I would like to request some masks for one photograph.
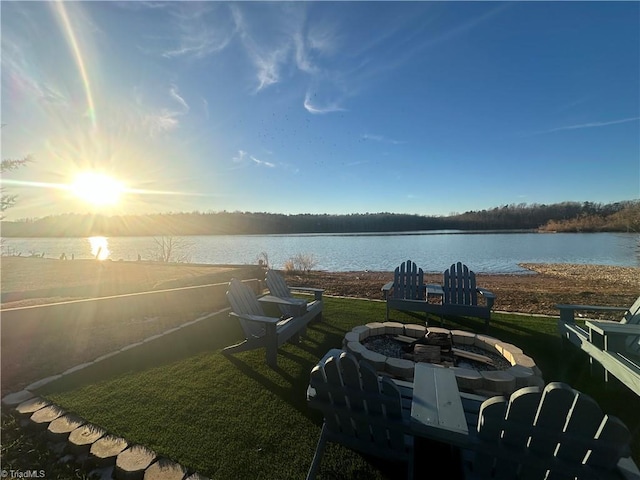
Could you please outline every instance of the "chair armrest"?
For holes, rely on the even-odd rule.
[[[629,309],[625,307],[605,306],[601,306],[572,304],[557,304],[556,307],[560,312],[560,319],[565,323],[575,323],[575,311],[609,312],[614,311],[619,311],[624,312]]]
[[[244,320],[250,321],[267,324],[276,324],[282,320],[279,318],[247,314],[238,314],[234,312],[230,312],[230,315]]]
[[[272,295],[264,295],[266,296],[259,297],[257,301],[264,303],[271,303],[279,305],[292,306],[302,306],[302,305],[306,306],[306,300],[292,297],[279,297]]]
[[[490,299],[495,299],[496,297],[496,295],[492,292],[486,289],[477,287],[479,288],[476,288],[477,292],[487,299],[492,298]]]
[[[314,295],[314,299],[317,300],[321,300],[323,295],[324,289],[319,288],[290,286],[289,289],[292,291],[294,291],[306,293],[313,293]]]
[[[476,291],[486,299],[487,304],[487,308],[490,310],[492,309],[495,301],[496,295],[492,292],[486,289],[477,287]]]
[[[295,316],[301,316],[305,314],[307,310],[307,301],[304,299],[295,298],[291,297],[278,297],[271,295],[266,295],[259,298],[259,302],[263,303],[267,303],[274,304],[280,306],[292,307],[288,313]]]
[[[585,324],[589,332],[590,340],[600,348],[602,348],[606,351],[624,353],[629,345],[629,343],[633,344],[640,335],[640,325],[636,324],[621,324],[616,322],[587,320]]]
[[[624,324],[616,322],[604,321],[597,321],[589,320],[585,322],[586,326],[602,334],[621,335],[640,335],[640,324]]]
[[[391,281],[383,285],[383,286],[381,289],[382,292],[385,299],[387,299],[393,289],[394,283],[395,282]]]

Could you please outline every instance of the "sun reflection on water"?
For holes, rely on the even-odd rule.
[[[108,241],[106,237],[98,236],[90,237],[88,239],[91,246],[91,252],[95,259],[100,260],[106,260],[110,256],[110,252],[108,248]]]

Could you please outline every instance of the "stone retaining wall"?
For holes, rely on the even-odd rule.
[[[438,327],[429,327],[428,332],[452,334],[454,344],[463,345],[471,345],[500,354],[512,365],[507,370],[480,371],[462,367],[449,367],[454,369],[459,389],[465,392],[474,393],[486,396],[509,395],[520,388],[528,386],[544,386],[542,374],[532,358],[526,355],[518,347],[489,336],[460,330],[450,330]],[[427,328],[420,325],[395,322],[374,322],[364,325],[355,327],[344,336],[343,349],[370,363],[379,371],[404,380],[413,381],[415,363],[411,360],[389,357],[366,348],[362,341],[371,336],[384,335],[402,335],[416,339],[426,336]]]

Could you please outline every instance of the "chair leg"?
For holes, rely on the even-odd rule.
[[[414,456],[412,452],[407,462],[407,479],[410,480],[414,480],[415,476],[414,461]]]
[[[267,365],[273,368],[277,368],[277,361],[278,341],[275,324],[266,324],[266,361]]]
[[[306,480],[314,480],[320,465],[324,451],[326,443],[325,432],[326,426],[323,422],[323,424],[321,432],[310,468],[307,475]]]

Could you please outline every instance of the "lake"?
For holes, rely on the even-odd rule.
[[[182,259],[191,263],[216,264],[255,264],[266,256],[271,267],[281,269],[286,261],[299,254],[313,258],[315,265],[314,270],[341,271],[390,271],[407,259],[413,260],[427,272],[442,272],[455,262],[461,261],[478,273],[527,273],[518,263],[565,263],[625,266],[640,266],[640,234],[630,233],[471,233],[455,231],[430,231],[392,234],[238,235],[170,237],[174,244],[174,259]],[[108,258],[112,260],[155,260],[160,249],[157,243],[163,237],[93,237],[89,238],[3,238],[2,254],[41,255],[50,258],[60,258],[63,254],[69,259]]]

